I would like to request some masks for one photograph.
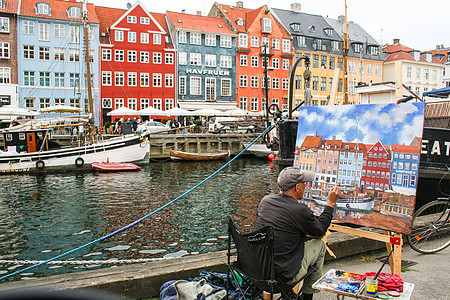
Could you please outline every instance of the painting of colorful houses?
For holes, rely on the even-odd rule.
[[[339,185],[341,196],[336,205],[334,219],[350,223],[393,231],[405,234],[410,234],[417,185],[424,115],[424,103],[403,103],[399,104],[376,104],[337,106],[314,106],[300,108],[295,151],[294,165],[306,172],[315,174],[315,180],[309,184],[302,201],[312,209],[316,214],[320,214],[326,204],[327,193],[335,185]]]

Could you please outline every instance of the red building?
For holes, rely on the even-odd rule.
[[[143,5],[138,2],[127,10],[103,7],[96,7],[96,12],[100,20],[101,74],[102,122],[109,120],[106,113],[123,106],[137,110],[143,109],[149,106],[163,110],[175,107],[175,77],[176,73],[175,66],[175,51],[168,30],[164,14],[148,12]]]
[[[268,104],[276,103],[281,108],[287,108],[289,83],[289,67],[292,61],[292,40],[290,35],[272,14],[266,5],[256,9],[247,9],[243,7],[243,2],[238,1],[236,6],[214,3],[209,15],[223,18],[231,30],[238,34],[236,65],[237,99],[240,108],[251,111],[265,111],[266,104],[265,83],[265,57],[268,61],[268,85],[270,89],[268,93]]]
[[[372,146],[365,145],[368,150],[364,159],[361,182],[361,185],[367,188],[372,187],[370,188],[385,190],[389,189],[390,175],[390,171],[391,167],[390,163],[391,159],[390,150],[389,148],[382,145],[381,142],[378,142]]]

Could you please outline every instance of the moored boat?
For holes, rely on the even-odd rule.
[[[268,158],[270,154],[278,155],[278,151],[274,151],[267,147],[266,144],[252,144],[246,151],[258,157],[264,158]],[[246,147],[251,143],[243,143],[244,147]]]
[[[170,158],[175,161],[200,161],[215,160],[226,159],[230,157],[230,152],[229,150],[220,152],[212,153],[198,153],[186,152],[174,150],[172,150],[170,154]]]
[[[142,170],[140,169],[142,168],[135,164],[131,163],[105,163],[96,162],[92,163],[92,168],[105,172],[110,172],[131,171],[137,171]]]

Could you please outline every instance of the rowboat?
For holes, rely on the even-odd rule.
[[[135,164],[131,163],[103,163],[96,162],[92,163],[92,168],[105,172],[109,172],[130,171],[137,171],[142,170],[140,169],[142,168]]]
[[[209,153],[195,153],[172,150],[170,154],[170,158],[175,161],[199,161],[216,160],[225,159],[229,158],[230,154],[229,150],[223,152]]]

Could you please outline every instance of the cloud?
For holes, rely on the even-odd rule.
[[[405,122],[409,114],[413,114],[419,111],[417,107],[415,106],[413,102],[409,102],[398,105],[396,105],[390,110],[389,114],[392,120],[395,124],[399,124]]]
[[[305,120],[306,122],[310,124],[319,122],[319,123],[323,122],[324,118],[324,116],[320,115],[315,112],[311,112],[311,111],[306,109],[302,109],[299,113],[299,119],[301,118]]]
[[[399,130],[399,143],[402,144],[408,145],[412,142],[415,137],[420,137],[422,136],[423,126],[423,122],[424,120],[422,115],[418,116],[416,116],[412,121],[412,122],[404,124],[403,128]]]

